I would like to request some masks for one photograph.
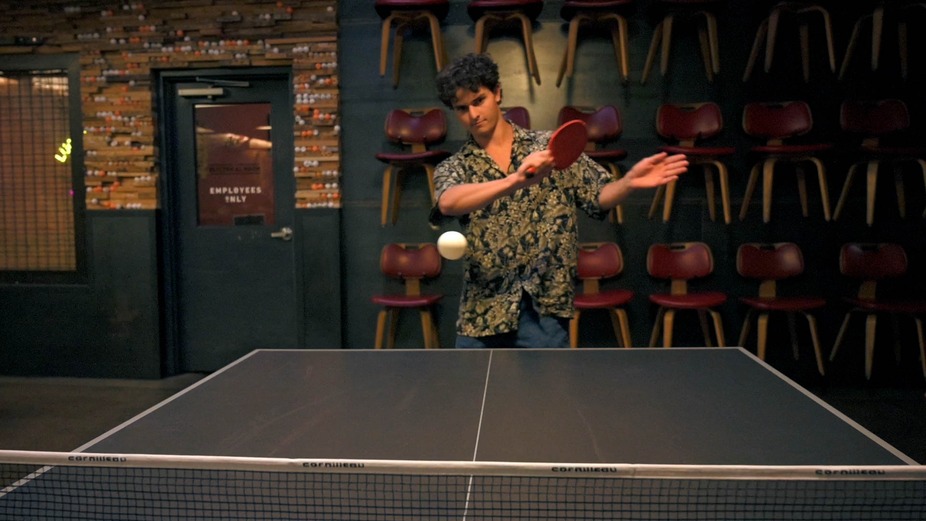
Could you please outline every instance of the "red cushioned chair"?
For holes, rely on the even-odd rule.
[[[856,171],[863,165],[866,169],[867,192],[866,203],[866,221],[869,226],[873,225],[878,173],[881,165],[894,166],[895,186],[899,216],[906,217],[906,202],[901,168],[911,163],[918,167],[926,184],[926,147],[899,143],[904,137],[911,125],[910,113],[905,103],[898,99],[869,100],[852,100],[843,102],[840,111],[840,125],[844,133],[862,141],[859,147],[848,154],[852,159],[852,164],[847,174],[834,214],[834,220],[839,218],[845,206]],[[920,138],[909,135],[918,143]]]
[[[412,244],[390,243],[381,250],[380,267],[383,275],[404,281],[405,292],[398,294],[382,294],[373,296],[370,301],[384,308],[378,314],[375,349],[395,347],[395,334],[399,311],[405,309],[418,309],[420,316],[425,348],[440,348],[439,336],[433,309],[444,296],[440,294],[423,294],[421,290],[422,281],[440,276],[442,265],[441,257],[434,243]]]
[[[666,103],[660,106],[656,116],[656,129],[660,137],[677,143],[660,147],[660,150],[672,154],[686,154],[690,165],[701,165],[704,171],[710,219],[715,221],[715,199],[712,169],[716,171],[719,179],[724,220],[728,225],[731,221],[728,170],[722,159],[733,155],[736,151],[734,147],[724,146],[708,146],[702,143],[719,135],[724,129],[722,113],[719,105],[713,102],[681,104]],[[664,198],[663,221],[668,222],[670,218],[674,201],[677,181],[673,181],[657,188],[649,212],[649,218],[653,218],[660,202]]]
[[[588,142],[585,154],[602,165],[610,171],[615,180],[619,179],[622,174],[616,162],[627,158],[627,150],[610,146],[621,136],[623,129],[619,110],[614,105],[606,105],[596,108],[573,106],[566,106],[561,109],[558,115],[558,126],[572,120],[580,120],[586,123],[588,134]],[[611,213],[612,222],[623,223],[623,214],[622,207],[618,205]]]
[[[521,31],[528,62],[528,70],[539,86],[541,81],[533,44],[533,25],[542,11],[544,4],[544,0],[469,0],[466,11],[475,23],[475,53],[480,54],[486,51],[490,31],[493,27],[517,21],[521,27]]]
[[[752,146],[749,150],[756,160],[750,174],[739,217],[745,219],[750,201],[756,186],[761,168],[763,183],[762,213],[764,222],[770,222],[773,180],[776,164],[783,162],[794,164],[803,216],[809,216],[806,182],[802,164],[810,163],[817,173],[824,217],[827,221],[831,219],[830,204],[825,166],[819,156],[833,149],[833,143],[815,143],[798,141],[799,137],[807,134],[813,130],[813,119],[810,107],[805,101],[786,101],[782,102],[753,102],[745,105],[741,125],[748,136],[765,140],[765,144]]]
[[[524,129],[531,129],[531,120],[529,111],[526,107],[520,106],[515,106],[511,107],[503,107],[501,108],[504,118]]]
[[[856,295],[845,299],[851,307],[846,314],[839,331],[829,358],[833,360],[846,335],[851,316],[856,313],[865,315],[865,376],[870,379],[872,370],[877,321],[879,316],[908,317],[914,321],[918,343],[920,360],[924,376],[926,378],[926,342],[924,342],[923,319],[926,314],[926,299],[908,299],[888,298],[878,295],[878,286],[880,282],[903,277],[907,273],[908,263],[906,252],[901,245],[892,243],[846,243],[840,249],[839,266],[840,272],[845,276],[862,281]],[[895,335],[896,353],[900,353],[899,338]]]
[[[426,22],[430,30],[436,68],[438,72],[442,70],[446,61],[446,56],[440,26],[440,22],[447,16],[450,4],[449,0],[375,0],[374,8],[383,20],[381,32],[380,76],[385,76],[387,65],[387,61],[390,33],[394,31],[393,56],[393,86],[397,86],[399,82],[401,56],[404,38],[404,32],[417,24]]]
[[[578,345],[580,312],[587,310],[600,309],[608,311],[618,343],[624,347],[631,347],[631,339],[628,316],[624,308],[632,299],[635,293],[626,289],[601,289],[601,281],[619,276],[623,270],[623,258],[619,246],[613,242],[602,242],[598,243],[584,243],[579,246],[577,261],[577,276],[582,283],[582,291],[575,296],[575,309],[574,316],[570,323],[570,346],[575,349]]]
[[[739,301],[749,308],[743,322],[738,345],[745,347],[753,319],[758,315],[757,356],[765,361],[769,319],[772,313],[784,313],[787,318],[794,356],[798,358],[798,347],[795,315],[800,313],[807,319],[818,370],[822,376],[825,372],[816,319],[812,312],[825,307],[826,301],[822,297],[801,295],[781,295],[778,291],[778,282],[801,276],[804,271],[804,262],[801,250],[797,244],[789,242],[779,243],[744,243],[738,248],[736,262],[737,272],[743,277],[759,281],[758,295],[740,297]]]
[[[670,280],[670,292],[651,294],[648,299],[659,307],[650,340],[650,347],[655,347],[662,331],[663,347],[672,347],[672,340],[675,312],[692,310],[698,313],[707,347],[714,345],[710,333],[710,328],[707,318],[709,313],[713,320],[716,345],[723,347],[725,343],[721,314],[715,309],[726,302],[727,294],[717,291],[689,291],[689,281],[711,275],[713,271],[713,258],[709,246],[702,242],[685,242],[681,243],[654,244],[649,247],[647,257],[647,271],[652,278]]]
[[[402,150],[383,152],[376,154],[377,159],[387,164],[383,180],[381,216],[381,225],[385,226],[389,221],[393,224],[397,221],[401,192],[400,173],[413,169],[425,170],[431,196],[431,203],[434,204],[434,172],[436,164],[450,156],[450,152],[429,147],[443,142],[446,137],[447,129],[446,116],[441,108],[426,108],[424,109],[394,109],[388,113],[385,124],[385,132],[389,141],[401,146]]]
[[[561,17],[569,23],[567,45],[560,68],[556,84],[559,88],[564,77],[572,78],[574,71],[575,55],[577,50],[579,29],[583,23],[591,25],[609,27],[616,60],[620,68],[621,79],[625,83],[629,78],[629,58],[628,25],[625,12],[634,5],[634,0],[566,0],[560,10]]]

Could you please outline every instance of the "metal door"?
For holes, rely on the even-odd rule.
[[[290,76],[287,69],[223,71],[189,71],[161,76],[165,171],[163,209],[166,260],[164,278],[167,336],[175,355],[174,365],[181,371],[212,371],[257,348],[289,348],[298,346],[300,300],[294,250],[293,114]]]

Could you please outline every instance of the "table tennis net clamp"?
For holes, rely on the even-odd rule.
[[[922,520],[926,507],[926,467],[915,465],[881,466],[704,466],[682,465],[361,460],[357,459],[292,459],[237,457],[0,451],[0,519],[335,519],[340,520],[443,519],[474,520],[497,519],[703,519],[730,520],[795,519]]]

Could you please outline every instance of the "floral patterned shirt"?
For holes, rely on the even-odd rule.
[[[532,296],[541,314],[569,319],[573,313],[577,248],[577,207],[596,218],[607,216],[596,202],[601,188],[613,179],[605,169],[583,154],[575,164],[564,170],[556,170],[537,185],[519,190],[461,218],[469,247],[464,259],[464,276],[457,330],[460,335],[478,337],[514,331],[518,325],[519,305],[523,291]],[[455,185],[482,182],[503,178],[507,175],[471,137],[457,153],[438,165],[435,174],[436,197]],[[545,149],[552,132],[525,130],[514,125],[511,168],[513,172],[527,155],[535,151]]]

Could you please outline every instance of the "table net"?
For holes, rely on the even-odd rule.
[[[288,459],[0,451],[0,520],[260,520],[594,520],[926,520],[926,468],[919,466],[857,467],[606,465],[542,463],[490,463]]]

